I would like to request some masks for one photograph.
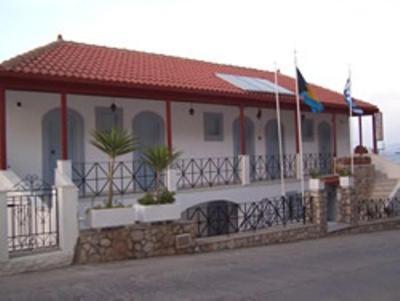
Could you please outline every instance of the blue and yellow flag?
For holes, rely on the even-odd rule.
[[[296,68],[299,94],[300,97],[305,104],[310,107],[311,111],[319,113],[323,111],[325,109],[324,108],[323,104],[319,101],[313,92],[311,88],[305,80],[303,76],[298,68]]]

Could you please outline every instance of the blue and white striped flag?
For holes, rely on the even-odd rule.
[[[348,78],[345,85],[344,94],[344,99],[348,106],[351,108],[353,113],[357,115],[361,115],[364,113],[362,109],[358,107],[354,101],[353,100],[351,94],[351,82],[350,78]]]

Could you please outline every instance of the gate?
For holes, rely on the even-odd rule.
[[[15,188],[7,193],[7,208],[8,230],[8,249],[11,256],[27,255],[33,252],[40,252],[59,247],[59,230],[57,194],[56,189],[45,183],[35,176],[28,176],[14,187]]]

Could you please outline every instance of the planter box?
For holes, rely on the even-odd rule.
[[[352,178],[353,180],[353,178],[349,176],[344,176],[346,177],[341,177],[339,178],[340,186],[340,187],[344,188],[348,188],[352,186],[353,184]]]
[[[318,179],[309,179],[309,190],[312,191],[319,191],[324,189],[325,187],[324,182],[322,180]]]
[[[101,228],[114,227],[128,225],[133,224],[135,221],[134,211],[132,207],[127,208],[121,208],[99,209],[91,209],[89,212],[89,223],[91,228]]]
[[[137,221],[146,222],[155,222],[175,220],[180,219],[181,213],[178,206],[174,204],[156,205],[151,205],[145,206],[138,204],[134,204],[135,217]]]

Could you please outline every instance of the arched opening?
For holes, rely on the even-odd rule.
[[[247,117],[245,117],[244,122],[245,141],[246,153],[247,155],[254,156],[255,152],[255,143],[254,124],[252,120]],[[233,123],[233,142],[234,154],[235,156],[240,155],[240,147],[241,143],[240,138],[240,118],[236,118]]]
[[[165,138],[164,121],[162,117],[156,113],[148,111],[144,111],[136,115],[132,120],[133,135],[138,138],[140,145],[140,149],[133,154],[135,160],[139,161],[136,177],[138,183],[141,188],[146,191],[154,187],[155,173],[149,167],[141,163],[143,152],[146,149],[158,146],[165,145]]]
[[[319,124],[318,129],[319,154],[319,167],[320,173],[325,174],[329,173],[331,166],[332,144],[332,140],[331,127],[328,123],[324,121]]]
[[[196,225],[197,237],[203,237],[221,235],[239,232],[238,205],[230,201],[222,200],[215,200],[193,206],[185,210],[182,214],[182,218],[193,221]]]
[[[54,174],[57,161],[61,158],[60,127],[60,108],[52,109],[44,115],[42,121],[42,175],[43,179],[46,183],[53,184],[54,182]],[[72,162],[72,163],[84,161],[84,122],[82,116],[76,111],[68,108],[67,115],[68,139],[68,152],[69,158]]]
[[[266,167],[268,175],[273,179],[278,178],[280,174],[280,170],[279,165],[280,167],[279,148],[279,139],[277,122],[276,118],[268,121],[265,127],[266,155]],[[285,139],[284,128],[281,123],[282,146],[282,150],[283,156],[285,153]]]

